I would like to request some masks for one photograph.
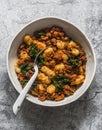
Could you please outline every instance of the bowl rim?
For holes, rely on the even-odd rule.
[[[24,98],[31,102],[38,105],[42,106],[51,107],[56,107],[66,105],[71,103],[79,99],[87,90],[90,86],[94,78],[96,70],[96,59],[95,52],[93,46],[91,42],[87,36],[82,30],[83,29],[81,29],[77,26],[76,25],[76,24],[66,19],[60,17],[52,16],[47,16],[49,17],[45,16],[47,17],[41,17],[31,21],[32,22],[29,22],[25,25],[18,31],[15,34],[11,40],[7,51],[6,60],[7,69],[8,75],[12,84],[18,93],[21,93],[19,92],[18,92],[17,88],[12,78],[11,74],[9,70],[9,52],[14,39],[15,39],[16,36],[25,28],[31,24],[39,20],[48,19],[55,19],[64,21],[68,23],[78,30],[78,31],[82,33],[88,42],[91,48],[93,56],[94,62],[94,67],[93,71],[94,70],[92,74],[91,79],[85,90],[81,92],[77,97],[73,99],[69,102],[65,102],[60,104],[49,105],[49,104],[46,105],[42,103],[37,102],[39,103],[34,102],[30,97],[32,95],[28,94],[27,94],[26,98]]]

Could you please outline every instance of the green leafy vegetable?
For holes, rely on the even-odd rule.
[[[38,52],[38,48],[37,47],[33,42],[30,46],[30,52],[29,53],[30,57],[35,58]]]
[[[33,35],[37,38],[39,38],[43,35],[45,35],[45,32],[41,31],[39,32],[37,32]]]
[[[67,84],[70,85],[71,84],[70,79],[69,80],[66,76],[62,75],[61,76],[57,75],[58,76],[54,76],[52,79],[52,81],[56,87],[56,91],[63,91],[63,86]]]
[[[74,68],[79,67],[83,64],[82,63],[79,59],[74,57],[70,57],[68,60],[68,64],[72,66]]]
[[[39,66],[42,66],[46,64],[46,60],[43,56],[42,54],[41,54],[38,59],[37,62]]]
[[[27,71],[33,68],[31,67],[33,66],[29,66],[28,63],[25,63],[21,65],[20,68],[23,75],[24,76],[25,76]]]
[[[27,85],[28,80],[25,80],[21,81],[22,88],[23,87],[25,87],[26,83]]]

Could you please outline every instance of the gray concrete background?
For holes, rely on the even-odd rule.
[[[102,61],[102,5],[102,0],[0,0],[0,130],[102,130]],[[95,77],[90,87],[86,93],[77,101],[71,104],[65,106],[53,108],[42,107],[31,103],[27,101],[25,101],[20,112],[15,116],[12,111],[12,106],[18,95],[18,94],[12,85],[10,81],[7,73],[6,62],[6,55],[8,47],[10,44],[11,40],[18,31],[28,23],[37,18],[43,17],[46,16],[58,16],[70,21],[75,24],[84,31],[91,41],[94,47],[96,55],[97,65],[97,69]]]

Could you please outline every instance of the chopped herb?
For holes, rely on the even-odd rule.
[[[62,75],[61,76],[57,75],[58,76],[54,76],[52,79],[52,81],[56,87],[56,91],[63,91],[63,86],[67,84],[70,85],[71,84],[70,79],[69,80],[66,76]]]
[[[37,47],[33,42],[30,46],[30,52],[29,53],[30,57],[35,58],[38,52],[38,48]]]
[[[68,64],[72,66],[74,68],[79,67],[83,64],[82,63],[78,58],[70,57],[68,60]]]
[[[24,76],[25,76],[27,71],[33,68],[31,67],[33,66],[29,66],[28,63],[25,63],[21,65],[20,68],[23,75]]]
[[[25,87],[28,81],[29,80],[25,80],[21,81],[22,88],[23,87]]]
[[[39,66],[42,66],[46,64],[46,60],[43,56],[42,54],[41,54],[38,59],[37,62]]]

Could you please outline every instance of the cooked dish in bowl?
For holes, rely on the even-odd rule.
[[[19,47],[17,51],[17,54],[18,58],[15,62],[14,66],[17,74],[18,79],[23,87],[24,87],[34,73],[34,67],[33,69],[34,64],[34,60],[39,51],[45,48],[46,48],[42,54],[40,56],[37,62],[38,63],[39,71],[38,75],[36,80],[32,86],[29,92],[33,95],[37,97],[42,101],[49,100],[59,101],[64,99],[64,98],[69,96],[73,94],[80,86],[84,81],[85,79],[85,75],[87,58],[84,50],[80,45],[80,44],[76,42],[67,35],[66,34],[62,28],[55,26],[54,26],[50,28],[46,28],[39,31],[34,32],[33,36],[28,35],[28,34],[24,36],[24,39],[22,43]]]

